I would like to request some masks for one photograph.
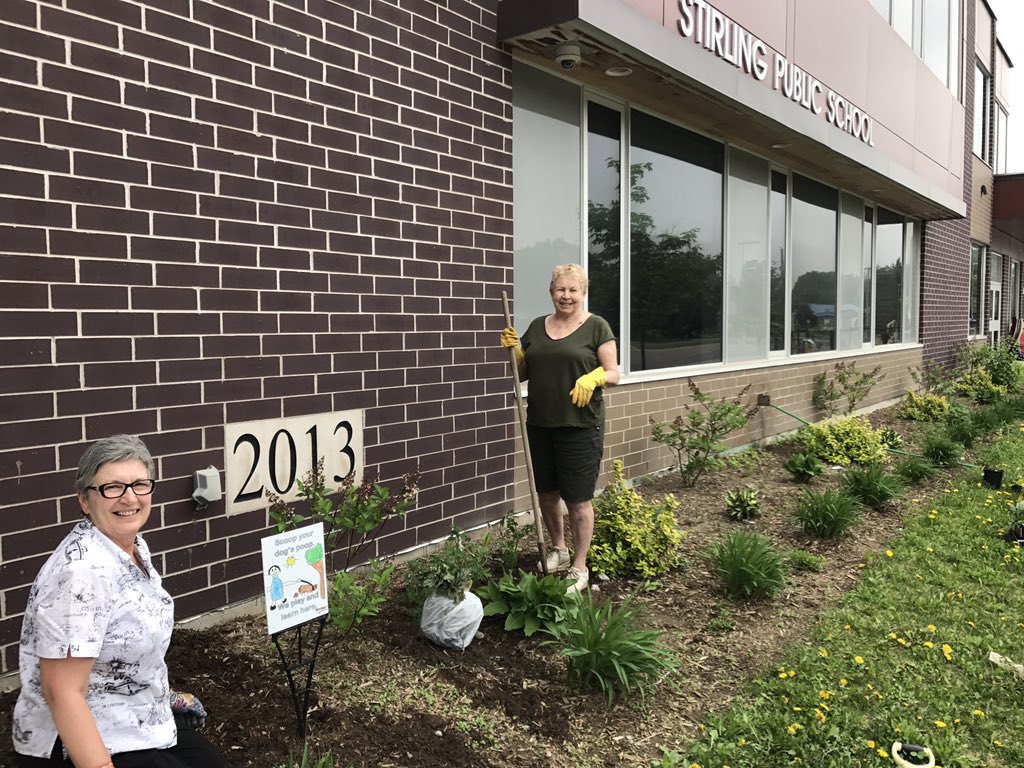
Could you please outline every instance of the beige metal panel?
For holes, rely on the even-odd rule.
[[[866,106],[868,102],[869,82],[869,69],[865,65],[866,53],[872,29],[882,26],[882,19],[868,2],[835,3],[818,0],[795,0],[795,37],[790,56],[801,67],[856,104]],[[900,70],[892,68],[889,77]],[[906,62],[895,62],[897,66]]]
[[[1011,86],[1014,73],[1011,63],[1001,45],[997,45],[995,80],[995,94],[997,99],[1008,108],[1008,112],[1019,110],[1024,110],[1024,105],[1013,105],[1011,99]]]
[[[986,71],[990,71],[992,58],[992,16],[987,4],[984,0],[975,0],[976,5],[975,28],[975,52],[977,56],[984,64]]]
[[[713,5],[746,29],[752,31],[768,45],[776,50],[788,53],[790,48],[787,32],[787,24],[788,8],[795,4],[798,0],[759,0],[753,3],[749,0],[717,0]],[[668,5],[677,6],[675,0],[665,0]]]

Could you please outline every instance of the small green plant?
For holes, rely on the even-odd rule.
[[[534,574],[520,570],[517,582],[511,573],[503,575],[499,581],[489,583],[476,592],[485,601],[484,616],[503,615],[507,617],[504,626],[505,631],[523,630],[525,636],[531,636],[542,627],[550,631],[569,618],[575,616],[579,608],[579,601],[576,595],[566,594],[571,583],[555,574],[549,574],[539,578]]]
[[[902,490],[901,485],[892,477],[886,474],[884,466],[880,463],[864,466],[853,466],[845,471],[840,488],[849,496],[860,500],[864,505],[874,509],[878,509],[897,496]]]
[[[851,463],[866,464],[884,460],[886,452],[877,433],[873,430],[866,417],[849,416],[808,425],[804,429],[807,450],[826,462],[845,466]]]
[[[760,501],[757,489],[749,487],[744,489],[728,491],[725,497],[725,505],[732,519],[743,521],[759,516],[761,512]]]
[[[783,465],[784,469],[791,473],[796,481],[802,483],[809,483],[813,477],[820,475],[824,470],[824,466],[818,457],[813,453],[809,453],[797,452],[789,456],[785,461]]]
[[[831,417],[836,414],[839,400],[845,398],[846,404],[843,415],[851,415],[856,409],[857,405],[866,398],[875,384],[885,378],[885,374],[880,374],[881,368],[880,364],[870,371],[858,370],[856,362],[842,362],[835,363],[831,379],[823,371],[815,376],[812,397],[813,404]]]
[[[946,416],[946,425],[945,430],[948,437],[966,448],[970,448],[979,434],[983,431],[982,420],[976,419],[971,413],[961,406],[951,407]]]
[[[731,401],[723,397],[717,400],[712,396],[702,392],[692,379],[688,379],[688,384],[694,404],[684,404],[686,414],[677,416],[672,422],[661,423],[651,418],[653,442],[668,446],[675,454],[677,467],[685,487],[692,487],[703,474],[720,468],[724,464],[720,456],[726,448],[724,438],[733,431],[743,428],[756,410],[756,406],[743,406],[740,401],[749,389],[750,385],[745,386]]]
[[[639,576],[649,579],[663,574],[681,565],[681,556],[678,546],[682,538],[676,516],[679,501],[670,493],[657,502],[649,502],[640,494],[626,485],[621,461],[614,461],[612,480],[594,500],[595,518],[593,538],[588,555],[591,570],[614,577]]]
[[[921,453],[926,459],[936,466],[948,467],[957,465],[960,461],[962,456],[962,447],[947,435],[944,431],[936,429],[926,434],[922,440]]]
[[[908,389],[904,399],[897,410],[897,416],[903,420],[924,421],[938,421],[944,418],[950,407],[949,399],[941,395],[927,392],[920,394]]]
[[[388,598],[388,593],[396,565],[373,558],[366,568],[361,568],[357,571],[342,570],[335,573],[331,586],[328,604],[331,623],[344,635],[367,618],[377,616]]]
[[[308,745],[304,745],[301,760],[290,759],[288,763],[281,764],[276,768],[334,768],[334,760],[332,754],[329,752],[321,755],[318,759],[311,761],[309,756]]]
[[[524,541],[533,533],[534,528],[533,524],[521,525],[513,513],[509,512],[500,522],[492,542],[492,549],[502,573],[510,573],[516,569],[520,552]]]
[[[893,427],[883,427],[878,432],[880,441],[885,449],[898,449],[903,443],[903,438]]]
[[[984,370],[992,384],[1008,391],[1016,391],[1020,389],[1024,372],[1018,361],[1017,355],[1019,350],[1018,346],[1012,339],[1004,338],[994,344],[978,343],[964,345],[958,352],[958,360],[970,372],[980,369]]]
[[[843,535],[859,520],[863,507],[860,501],[841,491],[830,489],[818,491],[806,489],[802,498],[798,500],[795,512],[796,517],[806,535],[816,538],[837,538]]]
[[[653,760],[651,763],[652,768],[680,768],[683,764],[683,755],[675,750],[671,750],[666,747],[661,747],[662,755],[661,760]]]
[[[827,564],[827,558],[802,550],[791,550],[785,554],[785,563],[790,570],[795,572],[802,571],[820,572],[824,570]]]
[[[931,478],[935,474],[936,470],[935,466],[925,458],[916,456],[908,456],[896,465],[895,471],[902,478],[908,482],[916,484]]]
[[[419,610],[428,596],[434,592],[455,602],[461,602],[467,590],[471,589],[473,584],[484,584],[491,576],[486,564],[491,554],[486,542],[474,541],[454,525],[448,538],[440,548],[429,554],[410,561],[405,568],[404,587],[407,600]]]
[[[911,378],[918,387],[927,393],[942,394],[948,394],[951,390],[952,371],[949,367],[941,363],[926,360],[921,366],[908,367]]]
[[[727,606],[719,606],[717,615],[709,621],[706,628],[710,632],[722,633],[733,631],[735,627],[732,613]]]
[[[765,536],[751,532],[728,533],[712,546],[709,557],[715,572],[721,581],[727,594],[733,597],[752,599],[770,598],[785,584],[786,572],[780,555]]]
[[[662,631],[642,628],[638,608],[633,603],[635,595],[630,595],[617,607],[609,599],[597,604],[588,590],[580,603],[578,612],[564,622],[548,628],[554,638],[544,643],[559,647],[561,655],[566,659],[570,681],[584,688],[598,689],[605,695],[610,707],[618,697],[624,699],[636,694],[643,698],[679,667],[679,661],[674,652],[661,642]]]

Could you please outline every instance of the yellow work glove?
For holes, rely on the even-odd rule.
[[[517,333],[513,327],[507,327],[501,332],[500,339],[501,346],[507,349],[513,349],[515,354],[515,361],[517,366],[523,362],[524,358],[524,353],[519,347],[519,338]]]
[[[605,370],[601,367],[597,367],[592,371],[578,378],[570,394],[574,405],[580,408],[586,407],[589,403],[595,388],[604,386],[607,381]]]

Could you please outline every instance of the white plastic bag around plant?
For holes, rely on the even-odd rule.
[[[449,598],[432,593],[424,602],[421,620],[421,630],[426,637],[437,645],[454,650],[465,650],[476,635],[483,618],[483,607],[479,597],[467,590],[463,600],[457,603]]]

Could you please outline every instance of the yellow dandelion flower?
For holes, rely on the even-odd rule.
[[[928,631],[933,633],[937,631],[937,629],[935,625],[931,624],[929,624],[926,628]]]
[[[875,741],[873,740],[868,740],[867,742],[867,746],[870,750],[875,748]]]
[[[892,558],[894,555],[893,551],[890,549],[885,551],[886,556]]]
[[[927,648],[930,649],[934,647],[934,643],[930,641],[926,641],[922,644]]]
[[[790,670],[789,672],[788,670],[788,677],[792,678],[793,677],[794,677],[796,673],[794,670]]]
[[[827,658],[829,654],[827,649],[821,648],[818,652],[819,656],[823,658]]]
[[[890,632],[887,636],[891,639],[895,639],[897,638],[897,634],[894,632]]]
[[[934,549],[930,546],[926,548],[926,550],[927,552],[932,553],[934,552]]]
[[[856,664],[860,665],[864,664],[864,660],[861,656],[857,655],[859,656],[855,656],[854,661]]]
[[[746,745],[747,744],[747,740],[746,739],[741,737],[737,742],[737,746],[742,747]]]
[[[819,690],[819,697],[823,699],[823,700],[827,700],[833,695],[831,691],[825,690]]]
[[[840,686],[845,687],[849,684],[848,683],[847,679],[843,678],[841,678],[839,682]]]
[[[878,747],[877,752],[881,757],[885,758],[889,757],[889,755],[884,748],[879,748]]]
[[[897,642],[902,646],[906,646],[907,645],[907,641],[903,638],[898,638]]]
[[[934,722],[935,727],[941,729],[946,728],[947,724],[943,721],[942,720],[938,720]]]

